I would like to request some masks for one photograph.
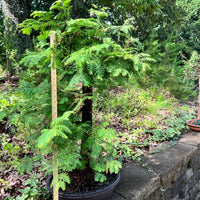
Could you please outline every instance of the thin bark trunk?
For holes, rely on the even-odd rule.
[[[89,125],[90,126],[89,129],[91,129],[92,125],[92,99],[86,99],[84,102],[84,104],[81,111],[82,111],[82,122],[85,123],[87,122]],[[85,133],[82,139],[81,146],[81,153],[82,157],[86,162],[86,166],[84,167],[89,168],[89,162],[87,154],[87,151],[85,149],[85,143],[88,137],[89,132],[90,130],[86,132]],[[92,96],[92,87],[82,86],[82,90],[83,94],[85,94],[87,96]]]
[[[7,47],[6,47],[8,51],[13,49],[13,48],[17,49],[18,53],[18,55],[22,55],[25,51],[25,49],[30,49],[33,47],[31,37],[26,35],[24,35],[17,30],[17,25],[22,22],[26,19],[30,17],[31,9],[31,0],[0,0],[4,20],[5,34],[6,38],[9,42],[6,43]],[[16,35],[14,38],[14,33],[16,31]]]
[[[198,71],[199,85],[199,93],[198,106],[198,114],[197,119],[200,120],[200,70]]]
[[[163,78],[163,93],[165,90],[165,71],[164,69],[164,73]],[[166,59],[165,57],[164,66],[164,68],[165,70],[167,68],[166,67]]]
[[[92,99],[86,99],[84,102],[84,104],[82,108],[82,122],[88,122],[91,126],[92,124]],[[92,96],[92,87],[88,87],[84,86],[82,88],[83,94],[86,94],[88,96]]]
[[[164,72],[163,79],[163,83],[162,90],[164,93],[165,89],[165,74]]]

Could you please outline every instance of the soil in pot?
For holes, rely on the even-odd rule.
[[[198,125],[198,120],[197,119],[193,119],[188,121],[187,120],[187,124],[191,130],[195,131],[199,131],[200,133],[200,125]]]
[[[111,195],[115,186],[117,185],[120,179],[120,175],[118,174],[106,174],[107,180],[106,182],[102,183],[94,181],[94,172],[90,169],[87,169],[83,170],[75,170],[69,173],[71,184],[66,184],[66,190],[64,191],[60,190],[59,193],[59,200],[63,200],[65,199],[72,200],[76,199],[85,200],[104,200],[108,199]],[[52,180],[52,176],[50,176],[47,181],[47,187],[51,194],[53,191],[51,187],[50,189],[50,184]]]

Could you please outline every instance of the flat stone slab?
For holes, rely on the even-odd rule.
[[[200,132],[196,132],[192,131],[186,135],[182,136],[184,137],[182,138],[177,142],[181,143],[185,143],[190,145],[197,146],[200,150]]]
[[[110,200],[126,200],[126,198],[121,196],[120,195],[115,192],[117,191],[114,191],[112,195],[109,199]]]
[[[150,192],[154,191],[159,188],[160,180],[159,176],[154,173],[150,171],[145,167],[143,167],[136,163],[132,162],[129,163],[125,163],[122,170],[121,171],[121,178],[120,182],[116,188],[110,200],[125,200],[123,199],[132,200],[142,200],[149,196]]]
[[[148,165],[154,172],[160,176],[161,180],[161,184],[168,185],[172,183],[170,182],[175,182],[177,179],[184,171],[187,167],[187,165],[190,159],[198,153],[198,149],[197,147],[182,143],[178,143],[172,147],[167,149],[163,152],[159,152],[151,155],[152,154],[146,155],[144,156],[143,161],[148,164]]]

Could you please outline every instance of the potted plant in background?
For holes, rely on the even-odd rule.
[[[198,80],[198,86],[200,89],[200,57],[198,53],[199,52],[194,51],[191,56],[190,60],[188,61],[187,61],[186,65],[188,65],[191,69],[192,67],[193,76],[191,77],[195,80],[199,79]],[[198,106],[197,115],[197,119],[192,119],[188,121],[187,120],[187,124],[191,130],[198,131],[200,131],[200,91],[198,88],[199,93],[198,98]],[[192,70],[187,70],[190,71]]]
[[[95,6],[90,11],[90,18],[70,19],[70,11],[71,7],[70,0],[59,0],[52,4],[49,12],[35,11],[32,15],[34,19],[25,20],[19,27],[23,33],[30,34],[33,29],[40,32],[38,39],[41,43],[48,40],[51,30],[55,31],[56,35],[54,46],[50,49],[46,42],[43,48],[53,52],[55,65],[57,66],[58,78],[58,86],[61,92],[68,93],[70,97],[67,101],[69,106],[65,112],[60,112],[55,120],[50,124],[49,128],[43,130],[41,135],[37,141],[37,145],[41,150],[47,154],[51,154],[57,151],[57,165],[59,174],[55,178],[50,177],[47,182],[48,189],[52,192],[51,186],[54,185],[59,192],[60,199],[95,199],[104,200],[109,197],[114,187],[119,181],[119,171],[122,166],[122,158],[118,156],[117,150],[120,146],[116,136],[116,132],[106,124],[98,126],[93,123],[92,116],[92,100],[94,95],[117,84],[121,84],[123,80],[127,80],[131,74],[138,73],[145,70],[148,66],[147,62],[154,61],[147,54],[137,53],[136,40],[129,35],[135,29],[130,23],[132,19],[128,20],[121,26],[114,26],[108,23],[108,8],[103,8],[99,9]],[[32,62],[32,52],[21,62],[25,63]],[[47,173],[52,173],[52,167],[50,167]]]

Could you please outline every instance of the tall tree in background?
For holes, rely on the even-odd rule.
[[[188,49],[189,52],[196,51],[199,53],[200,53],[200,1],[198,0],[177,0],[177,4],[182,10],[183,15],[182,24],[181,29],[182,27],[181,35],[187,44],[190,49]]]
[[[32,44],[30,36],[27,36],[20,33],[18,32],[20,31],[16,30],[17,25],[22,22],[26,19],[29,18],[31,11],[31,5],[30,7],[31,0],[0,0],[3,15],[4,19],[5,34],[9,37],[10,35],[10,38],[8,39],[12,40],[12,35],[15,30],[17,31],[16,33],[17,35],[12,42],[13,42],[13,47],[17,49],[19,54],[22,55],[20,54],[24,53],[25,49],[33,47],[32,46]],[[10,27],[12,27],[12,31],[11,29]]]
[[[121,24],[125,19],[130,18],[132,19],[132,23],[136,30],[132,33],[136,37],[140,38],[140,41],[148,40],[152,32],[157,31],[158,33],[159,40],[163,41],[167,38],[170,33],[172,26],[180,23],[180,13],[178,8],[176,5],[176,0],[125,0],[127,1],[116,0],[112,1],[108,0],[93,0],[98,4],[110,7],[113,14],[110,20],[114,21],[117,25]]]
[[[26,49],[31,49],[32,47],[32,41],[30,36],[23,35],[17,28],[17,25],[22,22],[30,16],[31,9],[30,4],[31,0],[0,0],[2,10],[4,26],[4,36],[3,40],[4,46],[6,50],[6,59],[7,61],[6,66],[8,74],[8,79],[10,75],[11,76],[15,74],[15,70],[12,63],[13,57],[17,57],[14,59],[20,59],[21,55],[25,52]],[[16,50],[16,52],[12,52]]]
[[[0,10],[0,66],[3,70],[4,69],[3,65],[6,61],[5,54],[5,46],[3,42],[3,34],[4,30],[3,23],[3,16],[1,11],[1,7]]]
[[[8,70],[10,76],[14,74],[15,72],[12,61],[13,57],[13,50],[17,50],[17,57],[15,52],[14,54],[16,61],[21,58],[26,49],[32,49],[33,46],[31,37],[23,34],[17,29],[17,25],[22,22],[26,19],[30,17],[31,12],[35,10],[48,10],[50,6],[55,0],[0,0],[1,17],[3,16],[4,31],[0,29],[5,33],[0,35],[0,46],[5,46],[1,50],[1,58],[5,63],[4,56],[6,53],[6,63],[3,68]],[[71,4],[73,5],[72,12],[72,17],[75,18],[82,17],[86,17],[88,14],[86,5],[90,5],[91,3],[87,3],[82,0],[72,0]],[[3,53],[4,49],[6,52],[5,54]],[[0,28],[3,28],[2,25]]]

